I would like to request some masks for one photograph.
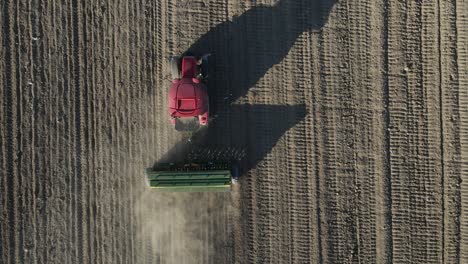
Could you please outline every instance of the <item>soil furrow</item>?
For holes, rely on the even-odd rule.
[[[121,197],[121,201],[119,205],[120,213],[119,218],[123,220],[119,224],[122,231],[120,234],[124,242],[122,246],[126,249],[120,253],[122,263],[130,263],[133,255],[133,233],[134,233],[132,217],[130,217],[133,210],[133,202],[132,201],[134,181],[132,181],[132,169],[128,168],[134,166],[124,166],[127,160],[131,165],[133,162],[131,150],[132,138],[128,134],[129,126],[128,121],[128,117],[125,116],[129,109],[126,103],[129,92],[129,87],[127,65],[128,47],[128,36],[126,30],[128,23],[128,11],[126,1],[119,1],[118,6],[119,11],[118,15],[121,19],[119,22],[119,28],[117,40],[119,49],[118,64],[118,77],[119,103],[119,145],[117,148],[119,151],[119,166],[118,171],[123,174],[118,183],[118,187]],[[120,151],[126,148],[128,152]]]
[[[8,192],[7,177],[0,177],[0,207],[5,209],[0,212],[0,262],[7,263],[8,255],[8,238],[9,232],[7,223],[8,221]],[[5,107],[6,103],[3,103],[0,107],[0,169],[3,173],[7,171],[6,158],[6,148],[8,143],[6,140],[6,111]],[[5,36],[5,13],[8,12],[5,5],[0,5],[0,13],[2,16],[0,19],[0,28],[1,32],[0,37],[0,42],[6,50],[8,47]],[[6,74],[7,74],[5,62],[7,61],[6,56],[6,52],[0,52],[0,87],[6,87]],[[2,101],[6,99],[5,88],[0,89],[0,97]]]
[[[143,68],[141,59],[146,57],[141,55],[141,51],[140,47],[145,43],[141,39],[144,32],[140,27],[140,15],[137,3],[130,7],[130,15],[133,37],[130,42],[130,47],[134,47],[129,57],[134,60],[133,66],[134,70],[131,75],[131,79],[137,80],[138,85],[132,86],[133,93],[132,95],[134,107],[131,109],[139,116],[143,115],[142,111],[147,110],[141,106],[144,98],[144,88],[140,85],[143,79],[142,74],[144,68]],[[133,122],[135,129],[133,132],[137,138],[136,149],[136,158],[139,160],[144,160],[144,151],[145,153],[148,144],[143,140],[147,134],[145,130],[145,123],[141,119],[137,122]],[[154,245],[149,242],[140,246],[144,255],[144,260],[146,263],[150,263],[154,261],[153,251],[152,247],[158,245]],[[144,233],[148,231],[146,225],[143,224],[143,230],[139,231]]]
[[[71,254],[68,249],[70,241],[69,226],[68,222],[70,215],[68,209],[69,197],[70,193],[69,174],[67,170],[70,167],[66,159],[66,151],[69,144],[68,139],[67,127],[69,115],[66,110],[66,105],[69,95],[66,88],[66,81],[68,78],[64,76],[68,66],[65,59],[67,50],[66,37],[65,14],[62,13],[65,7],[54,2],[52,9],[53,14],[54,34],[55,45],[51,52],[54,56],[55,62],[51,65],[53,73],[52,82],[52,88],[55,92],[53,108],[54,118],[56,122],[54,137],[54,143],[52,148],[55,154],[52,160],[54,160],[50,185],[50,206],[47,212],[49,221],[47,226],[48,232],[48,246],[55,245],[57,246],[50,248],[48,256],[50,262],[65,262]],[[61,256],[60,252],[67,253]]]
[[[17,72],[17,85],[16,89],[17,107],[17,114],[16,118],[17,130],[17,148],[16,159],[18,187],[18,198],[19,220],[18,218],[19,257],[18,262],[32,261],[32,257],[33,242],[27,234],[33,231],[33,212],[32,208],[33,194],[31,184],[35,183],[31,176],[31,170],[32,166],[31,159],[31,152],[30,148],[31,144],[32,122],[31,124],[32,110],[31,93],[32,87],[30,83],[32,72],[30,67],[25,66],[31,63],[31,58],[32,54],[31,47],[31,39],[28,37],[31,33],[29,15],[29,7],[28,3],[22,2],[18,2],[17,25],[18,29],[17,33],[16,42],[18,48],[17,59],[17,64],[19,68]]]
[[[120,66],[121,64],[120,59],[122,55],[120,41],[121,16],[119,7],[120,1],[115,1],[110,7],[112,14],[112,19],[110,22],[113,30],[109,32],[111,40],[111,53],[112,60],[110,69],[111,73],[110,75],[112,91],[112,110],[111,120],[113,131],[111,147],[114,150],[111,155],[111,159],[115,165],[113,166],[111,175],[118,175],[118,177],[113,177],[111,183],[114,190],[113,194],[112,217],[116,220],[113,224],[113,233],[112,237],[113,243],[113,254],[115,262],[122,263],[122,257],[127,255],[127,247],[125,245],[126,237],[122,228],[125,225],[124,220],[121,216],[122,206],[122,192],[123,190],[120,183],[126,178],[122,173],[121,167],[122,161],[121,159],[122,145],[120,129],[120,113],[122,88],[120,74]],[[135,3],[141,7],[142,3],[140,2]],[[140,13],[138,17],[142,17]]]
[[[121,239],[118,235],[119,231],[118,226],[118,218],[116,214],[119,205],[117,183],[120,176],[117,170],[118,162],[118,154],[117,143],[118,133],[116,125],[117,105],[118,107],[116,92],[117,87],[116,72],[117,68],[116,57],[117,46],[115,36],[116,25],[117,21],[116,9],[114,6],[115,3],[109,3],[106,11],[108,15],[108,24],[105,31],[106,37],[106,46],[108,50],[107,56],[109,61],[106,71],[107,85],[105,92],[107,97],[105,110],[107,111],[106,120],[108,135],[105,148],[107,153],[106,166],[107,167],[106,174],[107,179],[106,184],[111,188],[112,192],[108,192],[108,198],[111,202],[107,204],[107,214],[111,217],[106,229],[106,238],[109,242],[109,251],[106,257],[113,262],[119,262],[119,254],[118,250]],[[139,30],[137,25],[136,32]],[[117,178],[113,175],[119,175]],[[136,3],[134,8],[137,8]],[[139,35],[136,39],[139,40]],[[139,78],[135,80],[139,81]]]
[[[85,253],[82,253],[82,258],[84,263],[92,263],[94,256],[93,248],[94,226],[94,214],[93,210],[94,196],[95,189],[92,183],[92,178],[95,174],[95,169],[93,156],[94,152],[94,142],[93,129],[94,107],[92,101],[93,83],[91,78],[85,78],[92,75],[92,67],[89,61],[92,57],[92,49],[90,48],[92,39],[92,26],[91,5],[83,2],[81,8],[83,15],[88,19],[83,19],[82,28],[83,36],[82,40],[83,44],[82,50],[83,54],[82,57],[83,65],[82,70],[85,77],[82,82],[83,91],[82,104],[84,108],[82,124],[83,134],[83,159],[82,182],[83,186],[81,200],[81,208],[82,219],[81,219],[83,243],[82,248]]]
[[[97,30],[97,14],[94,2],[90,2],[89,12],[90,14],[90,42],[89,56],[86,57],[90,63],[88,76],[90,81],[90,118],[91,140],[93,161],[91,166],[92,170],[91,175],[93,175],[90,185],[91,190],[90,194],[89,217],[91,226],[88,231],[90,235],[89,248],[89,254],[88,259],[92,262],[98,263],[100,260],[98,252],[96,249],[99,245],[101,230],[99,224],[100,222],[98,205],[100,188],[99,187],[100,170],[99,141],[99,121],[97,117],[99,113],[97,104],[99,104],[97,86],[99,83],[98,77],[96,69],[95,59],[100,52],[95,50],[95,46],[98,41]]]
[[[45,48],[48,44],[48,40],[43,30],[44,18],[43,13],[45,9],[38,1],[30,3],[32,11],[30,14],[32,49],[32,63],[34,66],[32,70],[31,82],[33,86],[31,94],[32,114],[31,121],[33,125],[33,130],[31,134],[32,166],[31,171],[33,182],[31,191],[34,195],[32,202],[33,204],[33,222],[31,225],[34,230],[28,234],[33,239],[32,246],[33,262],[43,261],[45,236],[43,231],[46,225],[45,220],[46,182],[46,177],[48,173],[47,159],[45,153],[47,153],[49,142],[42,124],[50,124],[49,118],[50,114],[47,110],[48,97],[43,95],[48,94],[48,90],[44,88],[47,74],[45,64]]]
[[[125,66],[124,70],[125,72],[125,78],[123,78],[122,82],[126,87],[126,108],[128,112],[132,112],[134,103],[133,96],[134,91],[136,88],[131,81],[134,71],[131,66],[132,61],[133,63],[132,50],[135,48],[131,46],[132,40],[131,22],[133,21],[130,3],[126,2],[124,3],[125,13],[125,25],[126,23],[124,38],[121,43],[125,43],[126,49],[124,50],[125,58],[124,62]],[[136,160],[138,149],[136,141],[137,136],[135,135],[134,116],[128,113],[126,123],[127,123],[126,134],[128,140],[129,140],[128,144],[129,158],[131,162],[139,164]],[[138,255],[142,254],[142,244],[139,242],[134,240],[134,238],[140,231],[138,227],[140,222],[139,216],[135,217],[130,216],[130,230],[132,231],[130,244],[131,246],[131,251],[130,262],[136,262]],[[128,176],[138,175],[139,170],[131,166],[127,166],[125,170]],[[131,194],[129,208],[132,208],[132,212],[136,211],[133,209],[135,201],[133,199],[134,192],[133,191],[133,186],[135,181],[133,181],[130,186]]]
[[[106,219],[105,206],[100,202],[105,200],[106,181],[100,180],[105,178],[107,167],[104,162],[105,155],[104,138],[107,134],[107,128],[105,124],[105,119],[107,111],[104,110],[104,106],[107,105],[105,94],[104,94],[106,82],[104,70],[108,62],[107,56],[104,57],[99,47],[104,47],[104,31],[106,24],[103,18],[105,7],[94,1],[93,11],[95,9],[95,19],[93,24],[95,28],[93,42],[93,49],[96,49],[93,59],[93,76],[96,81],[94,85],[93,94],[95,94],[94,106],[96,115],[94,117],[95,126],[96,130],[94,132],[96,143],[96,164],[97,170],[95,175],[96,181],[95,186],[97,190],[96,195],[96,210],[95,214],[96,220],[96,225],[95,232],[97,233],[95,241],[95,248],[100,250],[96,250],[95,262],[99,263],[105,262],[108,252],[108,242],[105,238],[105,227],[109,224]]]
[[[75,0],[72,3],[73,48],[74,66],[73,64],[74,84],[74,115],[75,119],[74,130],[74,163],[75,167],[74,176],[74,180],[76,187],[75,192],[75,207],[76,221],[75,226],[76,238],[75,242],[76,252],[76,262],[82,263],[86,262],[86,258],[88,254],[86,250],[87,248],[86,244],[87,240],[84,236],[86,231],[83,219],[86,219],[86,212],[83,205],[88,202],[85,199],[83,184],[87,182],[87,176],[83,174],[84,161],[83,150],[84,122],[83,118],[86,110],[82,108],[84,100],[82,90],[87,89],[81,78],[82,72],[86,73],[83,60],[83,39],[81,36],[86,32],[83,31],[84,21],[86,21],[86,15],[83,19],[82,6]]]
[[[51,34],[47,37],[48,43],[43,47],[46,49],[45,56],[48,60],[48,64],[44,64],[45,81],[44,86],[50,84],[52,88],[47,90],[46,96],[49,98],[47,106],[49,115],[48,116],[48,126],[43,126],[44,131],[48,127],[51,131],[47,134],[46,145],[47,149],[45,157],[45,168],[44,177],[42,183],[44,189],[43,193],[42,222],[42,233],[43,237],[42,246],[42,258],[38,259],[44,263],[49,261],[51,251],[49,247],[51,239],[49,233],[50,235],[49,225],[53,220],[51,214],[50,215],[53,200],[52,189],[52,178],[56,172],[57,153],[56,144],[56,140],[58,129],[58,125],[60,120],[57,115],[56,100],[58,87],[55,68],[54,68],[56,61],[55,59],[57,55],[51,55],[55,54],[57,42],[55,34]],[[43,7],[44,8],[47,19],[44,19],[44,31],[54,28],[55,23],[54,18],[54,1]],[[44,155],[44,152],[37,148],[38,155]]]
[[[130,81],[130,61],[130,16],[129,3],[126,1],[122,1],[121,4],[124,10],[122,16],[124,19],[123,31],[121,40],[124,48],[122,57],[123,57],[122,75],[123,75],[121,82],[123,86],[122,88],[125,94],[124,99],[125,103],[121,102],[125,107],[124,112],[131,112],[131,91],[133,88]],[[130,186],[123,186],[124,192],[128,187],[130,198],[124,207],[128,208],[127,213],[126,220],[130,226],[129,231],[130,240],[128,245],[130,254],[127,254],[125,262],[130,263],[136,263],[138,254],[137,244],[135,241],[135,237],[138,230],[137,227],[138,218],[133,217],[135,200],[134,199],[135,194],[134,190],[135,180],[129,182],[124,181],[124,185],[130,184]],[[128,159],[132,164],[136,163],[135,156],[135,141],[131,122],[132,116],[127,113],[125,118],[121,118],[124,120],[124,128],[121,133],[127,138],[128,150]],[[124,173],[132,180],[133,171],[139,172],[140,171],[132,166],[124,166]],[[157,4],[161,4],[159,0]],[[126,161],[122,161],[124,165]]]
[[[66,178],[65,184],[66,198],[66,207],[67,215],[65,227],[66,230],[67,244],[66,250],[67,254],[65,258],[67,262],[71,262],[75,261],[78,253],[76,248],[77,244],[77,236],[76,193],[76,181],[75,172],[76,174],[75,157],[76,153],[74,151],[76,147],[75,135],[74,131],[76,114],[74,111],[75,103],[74,85],[78,76],[74,76],[74,58],[73,54],[74,48],[74,41],[73,37],[75,33],[73,25],[73,8],[72,1],[68,1],[62,8],[63,15],[62,20],[63,30],[62,41],[64,45],[64,66],[65,70],[61,72],[61,78],[64,80],[63,87],[64,96],[62,108],[66,118],[64,120],[64,130],[65,138],[61,139],[65,147],[61,148],[61,154],[64,158],[63,171]]]

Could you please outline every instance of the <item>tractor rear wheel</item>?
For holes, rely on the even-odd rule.
[[[180,79],[181,75],[181,73],[179,69],[179,57],[175,56],[171,56],[173,57],[170,57],[170,61],[171,75],[173,80],[176,79]]]

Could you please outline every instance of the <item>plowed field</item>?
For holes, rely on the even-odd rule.
[[[253,1],[247,0],[199,0],[77,1],[1,0],[0,13],[0,263],[428,263],[468,263],[468,1],[304,0]],[[167,93],[171,80],[168,58],[187,51],[199,54],[211,53],[209,84],[212,110],[216,115],[209,127],[190,138],[187,134],[175,132],[168,121]],[[240,182],[230,193],[153,193],[144,184],[144,168],[194,152],[214,159],[235,154],[241,161],[243,172]]]

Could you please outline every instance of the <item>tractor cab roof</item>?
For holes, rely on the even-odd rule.
[[[172,115],[177,116],[181,115],[186,116],[198,115],[199,113],[195,110],[200,110],[204,109],[205,100],[206,96],[206,90],[200,82],[195,82],[191,79],[187,78],[185,78],[178,80],[174,81],[169,92],[169,108]]]

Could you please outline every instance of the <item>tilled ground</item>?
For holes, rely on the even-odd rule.
[[[0,73],[0,169],[0,263],[410,263],[468,263],[468,2],[462,0],[440,1],[328,0],[276,1],[209,0],[163,1],[46,1],[4,0],[0,6]],[[144,189],[143,170],[156,162],[183,156],[189,152],[216,158],[235,155],[240,158],[244,173],[238,186],[228,194],[159,194]],[[218,115],[207,130],[197,133],[189,143],[187,135],[175,132],[168,122],[166,96],[171,81],[167,58],[188,51],[201,54],[211,52],[209,84],[212,110]]]

